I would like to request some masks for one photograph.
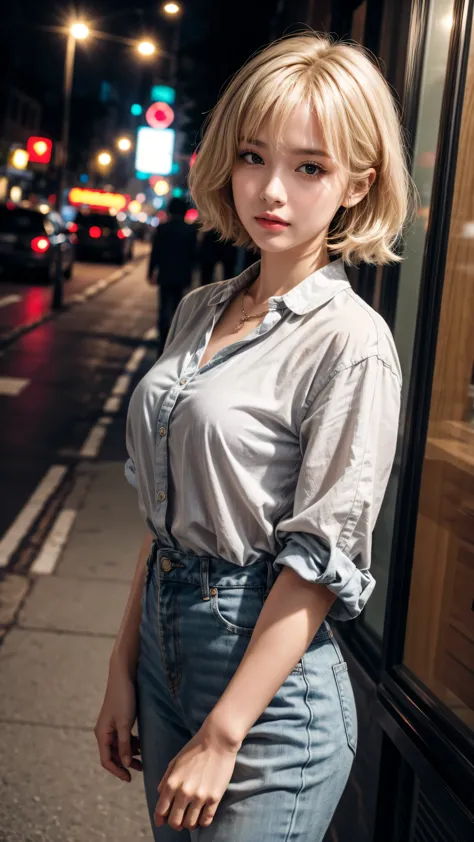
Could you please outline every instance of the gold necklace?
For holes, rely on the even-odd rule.
[[[242,316],[238,324],[233,332],[238,332],[243,325],[246,321],[260,318],[264,316],[268,313],[268,309],[264,312],[253,315],[247,314],[244,308],[244,302],[245,294],[249,291],[245,287],[242,293],[241,298],[241,302]]]

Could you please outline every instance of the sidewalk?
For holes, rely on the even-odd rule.
[[[0,842],[128,842],[132,839],[149,839],[151,835],[140,773],[133,772],[132,784],[123,784],[101,768],[93,731],[103,697],[111,648],[119,625],[145,529],[138,512],[135,492],[123,478],[124,444],[124,413],[111,426],[98,461],[79,463],[70,497],[79,513],[54,574],[37,577],[16,622],[0,647],[1,750]]]

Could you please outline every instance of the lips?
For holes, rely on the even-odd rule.
[[[282,230],[289,226],[289,223],[282,220],[277,217],[269,216],[258,216],[254,218],[261,227],[271,230]]]

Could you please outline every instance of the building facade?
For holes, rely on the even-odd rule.
[[[403,264],[383,268],[361,267],[350,276],[355,289],[386,318],[395,336],[404,376],[403,406],[395,465],[374,535],[373,574],[378,584],[362,615],[350,623],[334,625],[347,661],[357,699],[359,727],[358,751],[349,783],[327,836],[327,842],[465,842],[474,839],[474,151],[474,45],[472,0],[337,0],[331,4],[329,32],[361,42],[380,58],[382,69],[399,100],[412,173],[420,197],[416,219],[406,238]],[[308,3],[307,23],[321,29],[319,4]]]

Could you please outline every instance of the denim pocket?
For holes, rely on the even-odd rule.
[[[347,662],[343,661],[332,666],[338,691],[347,739],[348,744],[354,754],[356,754],[358,733],[357,712],[353,690],[348,670]]]
[[[263,587],[253,587],[237,588],[227,587],[225,588],[211,588],[210,597],[211,609],[216,620],[228,631],[237,634],[251,636],[263,606],[265,591]]]

